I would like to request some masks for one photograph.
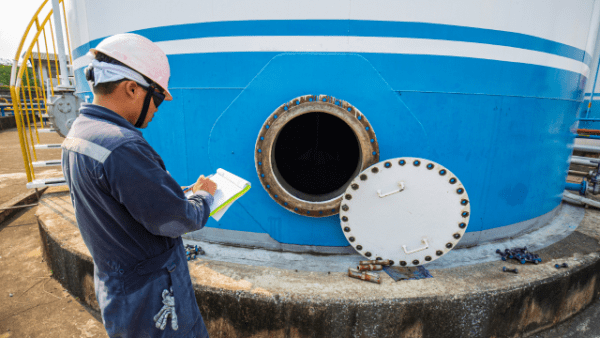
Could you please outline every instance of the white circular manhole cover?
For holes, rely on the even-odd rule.
[[[456,246],[464,234],[470,220],[470,201],[462,183],[454,174],[440,164],[426,159],[405,157],[382,161],[366,169],[353,180],[347,189],[341,204],[340,213],[341,227],[350,244],[362,255],[370,259],[389,259],[394,261],[395,265],[406,266],[416,266],[425,264],[442,256]]]

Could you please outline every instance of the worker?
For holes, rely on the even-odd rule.
[[[62,168],[70,193],[81,235],[93,258],[95,291],[105,328],[110,337],[208,337],[197,303],[190,277],[181,235],[202,228],[207,221],[217,184],[202,176],[194,183],[192,196],[187,200],[180,186],[168,173],[160,156],[147,142],[138,128],[146,128],[163,100],[170,101],[172,97],[167,88],[170,75],[170,67],[165,53],[155,44],[146,38],[135,34],[118,34],[105,39],[89,52],[95,57],[85,71],[87,80],[95,95],[92,104],[83,104],[62,146]]]

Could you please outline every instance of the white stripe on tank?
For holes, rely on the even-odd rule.
[[[430,55],[473,58],[535,65],[566,70],[588,76],[590,70],[588,66],[582,62],[558,55],[536,51],[512,47],[479,43],[431,39],[368,37],[309,36],[242,36],[236,37],[202,38],[156,42],[167,55],[237,52],[334,52]],[[92,59],[84,55],[74,61],[75,69],[87,66]]]
[[[337,52],[430,55],[462,57],[521,63],[543,66],[567,70],[587,76],[589,72],[589,67],[583,63],[563,56],[530,50],[497,45],[457,41],[426,39],[369,37],[306,36],[305,36],[246,36],[238,37],[203,38],[165,41],[157,43],[166,54],[182,54],[236,52]]]

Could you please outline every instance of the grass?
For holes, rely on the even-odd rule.
[[[2,65],[0,65],[0,88],[4,88],[9,89],[11,73],[11,70],[12,66]],[[33,73],[30,67],[28,70],[30,79],[30,82],[33,86]],[[23,80],[26,81],[26,79]]]

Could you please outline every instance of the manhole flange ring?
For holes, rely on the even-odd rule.
[[[266,120],[262,126],[255,145],[255,166],[262,186],[272,199],[287,210],[303,216],[314,217],[324,217],[338,214],[343,192],[352,180],[351,178],[341,190],[340,194],[326,201],[319,202],[307,201],[293,194],[285,188],[286,183],[280,181],[276,174],[273,164],[273,151],[277,137],[282,128],[291,120],[301,115],[313,112],[328,113],[340,119],[350,127],[356,136],[360,149],[360,166],[357,171],[359,172],[379,161],[379,147],[373,128],[366,117],[355,107],[345,101],[326,95],[304,95],[296,98],[278,107]]]

